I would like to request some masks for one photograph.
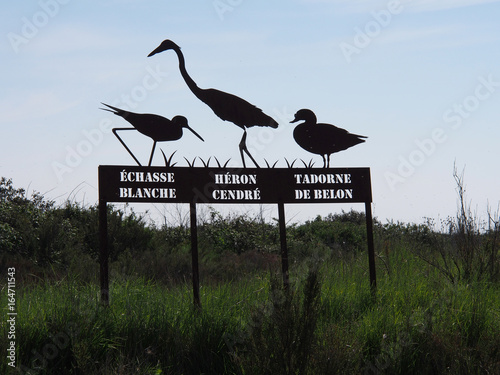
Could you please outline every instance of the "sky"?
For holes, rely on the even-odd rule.
[[[366,142],[331,156],[331,167],[369,167],[371,171],[374,215],[382,222],[393,221],[420,223],[429,217],[438,221],[457,214],[457,195],[453,168],[464,174],[467,202],[480,218],[486,218],[488,206],[495,213],[500,201],[499,145],[500,135],[500,0],[296,0],[261,2],[244,0],[167,1],[111,0],[103,1],[43,0],[5,3],[0,11],[0,64],[1,68],[0,103],[0,176],[11,178],[15,187],[38,192],[60,204],[68,200],[90,206],[97,202],[97,170],[99,165],[132,165],[136,164],[112,133],[111,128],[129,126],[125,120],[101,109],[101,102],[139,113],[154,113],[169,118],[183,114],[205,142],[186,131],[181,140],[159,144],[168,155],[175,151],[174,160],[181,166],[187,166],[186,160],[215,158],[240,168],[239,145],[242,129],[220,119],[191,93],[179,73],[177,56],[171,51],[147,57],[164,39],[171,39],[182,47],[188,72],[201,88],[211,87],[235,94],[258,106],[280,124],[277,129],[253,127],[248,130],[248,147],[261,164],[278,161],[277,167],[286,167],[286,160],[313,161],[318,168],[322,166],[321,156],[309,154],[293,141],[293,114],[302,107],[314,110],[319,122],[329,123],[367,137]],[[364,205],[308,204],[285,206],[288,221],[303,221],[348,209],[364,210]],[[134,205],[135,211],[147,211],[148,219],[171,223],[186,209],[171,205]],[[152,140],[132,131],[122,135],[137,156],[147,164]],[[217,211],[233,213],[264,212],[271,218],[278,216],[274,207],[214,206]],[[152,165],[163,165],[161,153],[156,153]]]

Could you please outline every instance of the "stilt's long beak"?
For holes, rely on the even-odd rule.
[[[185,127],[188,129],[195,135],[200,139],[203,141],[205,140],[195,131],[190,127],[188,126]]]

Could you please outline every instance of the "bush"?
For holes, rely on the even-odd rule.
[[[330,214],[325,217],[318,216],[313,220],[300,225],[295,224],[288,229],[288,242],[290,249],[290,255],[298,261],[311,257],[311,255],[317,259],[335,261],[342,259],[349,259],[360,251],[366,249],[367,239],[365,214],[355,211],[351,211],[340,214]]]
[[[457,186],[458,202],[458,211],[456,217],[448,217],[442,224],[441,231],[435,230],[433,219],[427,219],[426,224],[417,225],[413,224],[390,223],[384,226],[381,235],[385,238],[384,249],[392,242],[404,242],[404,246],[426,262],[437,269],[452,283],[456,283],[462,280],[466,282],[479,281],[498,281],[500,277],[500,255],[499,251],[500,239],[500,221],[497,213],[492,215],[488,206],[488,219],[486,223],[481,221],[472,211],[465,195],[464,173],[458,174],[455,166],[453,174]]]
[[[271,375],[280,374],[286,375],[297,374],[308,374],[310,369],[309,361],[316,338],[315,333],[320,311],[320,297],[321,291],[318,270],[310,270],[304,283],[302,293],[299,293],[299,287],[291,285],[286,288],[281,284],[281,278],[276,276],[271,277],[268,303],[258,309],[252,314],[247,330],[243,334],[248,338],[239,349],[245,355],[238,359],[238,348],[234,354],[249,374],[267,374]]]
[[[199,229],[200,241],[205,243],[205,247],[210,247],[212,251],[217,254],[221,254],[225,252],[233,252],[237,254],[241,254],[248,251],[269,252],[276,251],[279,235],[277,227],[262,221],[256,218],[252,218],[246,215],[236,215],[223,218],[221,214],[212,209],[209,220],[201,225]]]
[[[41,194],[34,192],[29,198],[24,189],[13,188],[12,180],[1,177],[0,183],[0,248],[8,254],[28,260],[40,268],[40,273],[50,269],[64,274],[69,267],[74,267],[79,258],[89,256],[96,262],[99,256],[98,207],[93,205],[87,208],[68,201],[62,207],[56,207],[54,202],[46,200]],[[110,257],[112,261],[117,259],[121,253],[127,251],[137,254],[153,249],[154,230],[146,225],[143,218],[132,212],[128,214],[121,210],[116,210],[111,204],[108,208],[108,228]]]
[[[2,177],[0,181],[0,248],[13,254],[18,254],[32,259],[37,262],[42,263],[52,260],[49,253],[43,248],[47,243],[40,244],[40,238],[41,232],[46,229],[41,227],[49,215],[50,211],[53,207],[53,202],[44,201],[43,197],[38,193],[34,192],[30,199],[24,189],[17,189],[13,187],[12,180]]]

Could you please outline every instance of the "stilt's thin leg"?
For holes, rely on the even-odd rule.
[[[244,169],[246,167],[245,163],[244,156],[243,152],[245,152],[250,158],[257,168],[261,168],[260,167],[256,161],[247,149],[246,142],[247,133],[245,129],[241,140],[239,145],[241,157],[242,157],[243,165]]]
[[[154,142],[151,153],[149,161],[148,166],[151,166],[152,161],[154,152],[155,150],[156,145],[157,141],[154,141]]]
[[[137,130],[134,128],[113,128],[112,130],[114,134],[122,144],[129,153],[137,163],[139,166],[143,166],[141,164],[128,147],[120,137],[118,136],[117,131],[126,130]]]

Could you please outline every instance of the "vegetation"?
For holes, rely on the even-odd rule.
[[[472,216],[463,196],[463,176],[455,173],[460,203],[457,217],[443,221],[440,228],[430,219],[424,224],[374,223],[378,290],[374,299],[369,287],[364,214],[352,211],[334,214],[287,227],[291,285],[283,289],[280,275],[279,236],[277,225],[246,215],[223,217],[212,209],[199,225],[199,233],[202,311],[193,308],[190,275],[191,264],[189,228],[184,225],[155,227],[131,210],[108,207],[111,260],[110,307],[99,304],[98,275],[98,214],[96,206],[86,207],[69,202],[59,207],[36,192],[30,196],[3,177],[0,182],[0,272],[5,281],[9,267],[16,268],[16,369],[11,369],[4,360],[0,362],[0,373],[39,374],[491,374],[500,373],[500,283],[499,223],[491,213],[485,223]],[[7,320],[4,312],[0,325],[0,350],[6,354],[9,345]],[[9,301],[3,280],[0,307],[5,313]]]

